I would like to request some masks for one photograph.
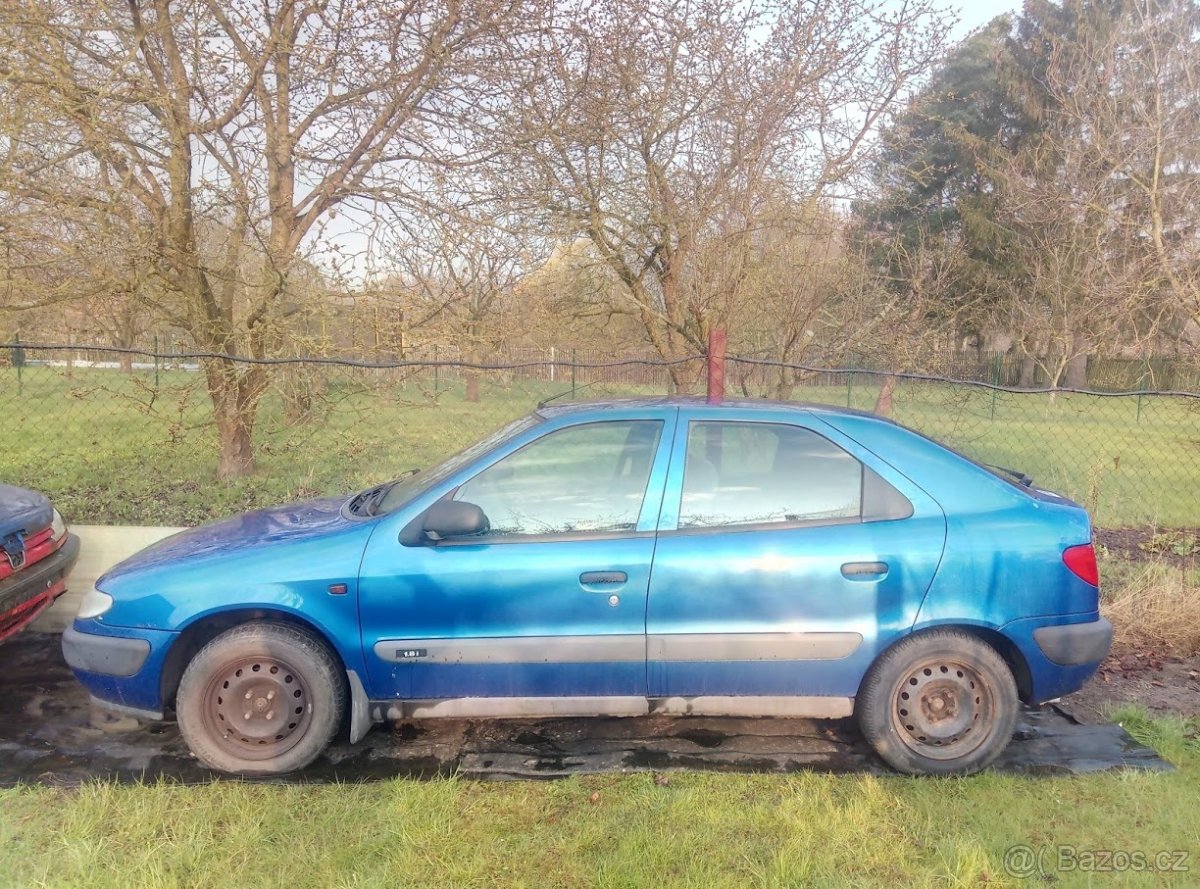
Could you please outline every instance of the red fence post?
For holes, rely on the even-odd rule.
[[[724,395],[725,362],[726,356],[726,332],[722,329],[710,329],[708,337],[707,360],[707,404],[718,404],[723,401]]]

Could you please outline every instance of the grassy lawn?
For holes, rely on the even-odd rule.
[[[259,469],[252,477],[222,484],[214,481],[215,441],[200,375],[171,371],[126,376],[114,371],[26,367],[18,388],[15,369],[0,369],[0,406],[6,419],[0,430],[0,479],[45,490],[70,520],[89,523],[194,524],[234,512],[296,498],[349,492],[416,466],[426,466],[529,410],[541,399],[571,391],[571,382],[504,381],[498,374],[482,382],[480,403],[466,403],[461,380],[433,380],[431,375],[405,381],[382,372],[337,368],[326,371],[324,388],[310,415],[290,418],[277,389],[265,398],[256,430]],[[1178,399],[1101,398],[1061,394],[1052,405],[1045,396],[998,394],[952,386],[905,382],[897,389],[894,418],[984,461],[1022,469],[1040,484],[1084,502],[1102,527],[1154,525],[1192,527],[1200,525],[1200,406]],[[871,409],[878,384],[866,377],[851,387],[799,387],[795,398]],[[589,383],[580,370],[578,397],[662,393],[661,387]]]
[[[1200,781],[1199,727],[1176,721],[1149,721],[1127,712],[1126,725],[1179,766],[1172,774],[1121,772],[1079,777],[1026,777],[990,774],[963,779],[913,779],[900,777],[670,773],[664,786],[647,774],[593,776],[546,783],[407,779],[343,786],[283,786],[226,782],[200,786],[90,784],[73,790],[34,787],[0,791],[0,884],[7,886],[140,886],[439,887],[480,886],[612,887],[963,886],[1024,884],[1005,870],[1005,851],[1016,844],[1044,850],[1045,882],[1060,885],[1194,886],[1200,869],[1200,832],[1194,816]],[[1188,873],[1093,873],[1057,870],[1058,847],[1148,854],[1176,850],[1187,854]]]

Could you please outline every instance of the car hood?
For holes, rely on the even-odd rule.
[[[97,583],[164,565],[229,557],[236,554],[288,544],[297,544],[333,535],[361,524],[345,517],[341,512],[345,497],[303,502],[254,511],[175,534],[147,547],[117,565]]]
[[[44,528],[51,524],[53,511],[49,500],[42,494],[22,488],[0,483],[0,539],[19,531],[30,532]]]

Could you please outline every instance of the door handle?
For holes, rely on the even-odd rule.
[[[608,585],[623,584],[628,580],[626,572],[620,571],[591,571],[582,573],[579,577],[580,584],[585,586],[600,585]]]
[[[881,579],[888,573],[889,567],[887,563],[877,561],[875,562],[849,562],[841,565],[841,572],[844,577],[851,580],[870,580]]]

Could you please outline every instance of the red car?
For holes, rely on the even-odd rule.
[[[61,516],[44,495],[26,489],[0,484],[0,642],[29,624],[66,590],[67,577],[79,554],[79,538],[69,532]]]

